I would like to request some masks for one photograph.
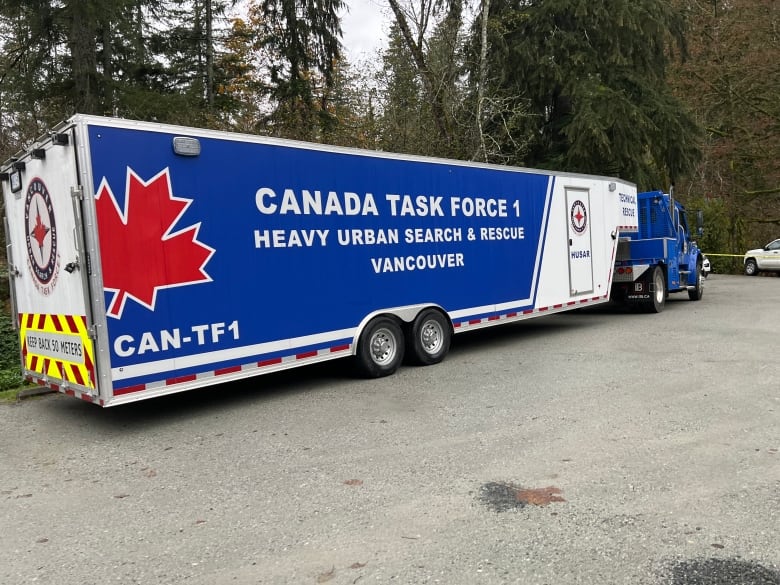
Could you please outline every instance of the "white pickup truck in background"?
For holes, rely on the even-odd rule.
[[[750,276],[754,276],[763,271],[780,273],[780,238],[768,243],[764,248],[754,249],[747,251],[744,257],[744,270],[746,275]]]

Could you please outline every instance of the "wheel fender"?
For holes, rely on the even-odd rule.
[[[417,316],[425,310],[431,309],[440,312],[447,321],[449,328],[450,335],[454,335],[454,327],[452,319],[447,311],[446,311],[440,306],[436,304],[428,304],[423,306],[422,306],[415,312],[414,317],[405,323],[407,330],[411,329]]]
[[[450,322],[450,326],[452,329],[452,322],[447,312],[439,305],[435,303],[424,303],[419,304],[389,308],[379,309],[367,314],[361,321],[354,333],[351,345],[351,355],[356,355],[357,351],[358,342],[367,324],[375,318],[379,316],[391,316],[401,321],[402,329],[406,332],[414,321],[418,314],[424,310],[431,308],[439,310],[442,314],[446,316]]]

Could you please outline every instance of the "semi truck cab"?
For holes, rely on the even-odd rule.
[[[703,294],[703,255],[699,249],[690,228],[687,212],[682,204],[674,199],[672,189],[670,193],[659,191],[641,192],[636,195],[639,215],[637,232],[620,235],[613,276],[612,299],[640,307],[651,312],[662,312],[669,293],[686,291],[691,300],[700,300]]]

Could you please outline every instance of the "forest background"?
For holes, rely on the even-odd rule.
[[[358,67],[347,61],[341,42],[342,0],[191,0],[0,0],[0,160],[5,160],[56,123],[78,112],[213,128],[347,146],[621,177],[637,183],[640,190],[667,189],[673,182],[677,196],[690,206],[704,209],[707,229],[700,243],[706,252],[739,254],[780,235],[780,2],[771,0],[383,0],[392,17],[385,49]],[[739,269],[714,257],[716,270]]]
[[[100,114],[372,149],[620,177],[637,183],[640,190],[675,188],[676,195],[690,207],[705,211],[706,230],[699,243],[705,252],[738,254],[780,236],[780,3],[774,0],[381,0],[391,17],[385,48],[360,65],[348,62],[341,43],[342,0],[0,0],[0,160],[6,160],[51,127],[74,113]],[[739,259],[712,258],[716,271],[740,271]]]

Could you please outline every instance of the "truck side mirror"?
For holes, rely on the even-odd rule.
[[[699,236],[702,236],[704,232],[704,219],[702,210],[697,210],[696,214],[696,218],[697,232]]]

